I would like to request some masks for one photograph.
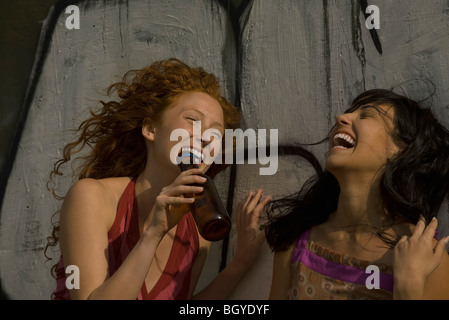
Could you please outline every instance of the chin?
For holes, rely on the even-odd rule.
[[[332,156],[328,156],[325,161],[325,167],[331,172],[333,171],[331,170],[342,168],[346,166],[345,162],[348,162],[341,159],[336,159],[336,157],[331,155]]]
[[[344,172],[349,172],[354,171],[355,167],[349,163],[348,159],[339,159],[335,157],[328,157],[325,162],[325,168],[331,173],[335,176],[336,176]]]

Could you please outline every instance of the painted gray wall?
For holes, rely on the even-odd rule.
[[[341,0],[327,1],[262,0],[242,2],[248,6],[239,18],[218,1],[135,0],[131,1],[82,1],[78,3],[81,13],[81,30],[67,30],[64,24],[68,15],[61,11],[54,29],[50,27],[52,11],[45,22],[42,36],[49,39],[47,54],[39,70],[37,58],[32,77],[37,77],[36,88],[31,93],[26,123],[7,182],[0,219],[0,277],[4,291],[13,299],[48,299],[54,287],[54,281],[49,274],[50,263],[45,262],[43,251],[50,228],[51,215],[61,205],[49,195],[45,186],[52,163],[60,157],[61,149],[71,136],[63,130],[75,128],[87,115],[87,108],[96,106],[110,83],[129,69],[141,67],[159,59],[177,57],[191,64],[203,66],[223,79],[226,95],[242,109],[245,128],[278,129],[280,145],[315,142],[324,138],[331,127],[334,117],[346,109],[353,97],[364,90],[379,87],[388,88],[402,83],[405,93],[419,100],[428,94],[427,78],[435,84],[436,93],[433,100],[435,110],[443,123],[449,126],[449,72],[449,4],[443,0],[421,1],[375,1],[380,10],[381,28],[377,31],[382,47],[382,54],[375,48],[370,32],[366,29],[358,1]],[[263,187],[266,193],[277,197],[296,191],[314,171],[307,161],[295,155],[280,155],[277,175],[259,176],[259,165],[237,165],[233,206],[252,189]],[[272,254],[266,245],[259,259],[233,294],[232,299],[266,299],[270,290]],[[215,243],[198,287],[206,285],[217,273],[221,258],[221,243]],[[226,202],[230,179],[230,169],[217,177],[217,184]],[[236,244],[236,234],[231,232],[226,261],[231,260]],[[308,148],[323,162],[326,148],[325,144]],[[60,194],[64,193],[72,181],[69,176],[59,185]],[[239,21],[238,37],[234,37],[232,21]],[[446,235],[449,227],[446,219],[441,232]]]

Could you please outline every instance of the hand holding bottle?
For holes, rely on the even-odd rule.
[[[231,220],[224,206],[216,189],[212,179],[206,175],[203,175],[204,181],[203,190],[192,195],[185,195],[189,197],[194,197],[194,201],[189,204],[192,215],[197,225],[199,232],[203,238],[209,241],[216,241],[221,240],[226,237],[230,230],[231,226]],[[179,166],[182,171],[185,172],[190,169],[199,167],[197,165],[201,161],[192,153],[186,152],[179,155]]]
[[[195,199],[192,197],[184,197],[184,195],[188,194],[192,195],[203,191],[202,185],[207,181],[202,175],[202,169],[190,169],[183,172],[169,185],[163,188],[158,196],[157,196],[151,212],[148,218],[151,221],[148,229],[152,229],[153,230],[162,237],[167,232],[176,225],[177,225],[187,210],[178,210],[183,206],[189,205],[193,203]]]

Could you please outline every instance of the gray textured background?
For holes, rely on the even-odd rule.
[[[37,6],[25,1],[0,5],[2,15],[1,62],[6,72],[1,79],[0,128],[1,132],[0,157],[2,206],[0,216],[0,282],[8,297],[14,299],[48,299],[55,285],[42,252],[50,230],[50,217],[60,204],[46,191],[45,186],[52,163],[60,157],[61,149],[71,136],[66,130],[76,127],[87,115],[87,109],[98,105],[97,101],[103,99],[108,85],[129,69],[138,68],[160,59],[176,57],[194,65],[201,65],[221,78],[228,98],[241,108],[244,116],[244,128],[279,129],[279,143],[283,146],[319,141],[326,136],[336,115],[346,109],[351,100],[363,90],[401,85],[406,94],[419,100],[429,96],[429,79],[435,84],[434,107],[444,125],[449,125],[449,2],[440,0],[425,1],[368,1],[380,8],[381,27],[377,32],[382,49],[382,55],[376,48],[358,1],[340,0],[329,1],[271,0],[242,1],[174,0],[134,0],[130,1],[77,1],[81,14],[81,30],[66,30],[64,21],[68,16],[63,10],[70,2],[41,1]],[[278,197],[297,190],[314,171],[308,162],[296,155],[280,154],[278,173],[272,176],[258,176],[259,165],[237,165],[235,179],[229,169],[218,176],[216,181],[225,201],[232,207],[251,189],[263,187],[266,193]],[[233,294],[232,299],[267,299],[270,287],[272,255],[265,246],[261,256]],[[235,249],[236,237],[233,231],[228,242],[214,244],[200,283],[200,289],[218,272],[223,253],[230,260]],[[322,164],[327,146],[323,144],[309,148]],[[58,188],[63,194],[72,181],[68,176]],[[39,45],[36,31],[45,15]],[[448,222],[443,219],[442,235],[448,233]],[[235,192],[229,200],[230,182]],[[51,4],[57,4],[47,12]]]

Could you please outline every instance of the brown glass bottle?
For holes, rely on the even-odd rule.
[[[215,241],[222,240],[229,233],[231,226],[231,220],[219,196],[212,178],[206,175],[201,175],[208,180],[203,184],[198,185],[203,187],[203,192],[196,194],[194,194],[195,200],[190,206],[191,213],[197,225],[199,232],[203,238],[209,241]],[[179,157],[180,160],[179,165],[182,171],[198,167],[194,162],[195,156],[191,153],[187,155],[185,154]],[[189,197],[193,195],[185,195]]]

